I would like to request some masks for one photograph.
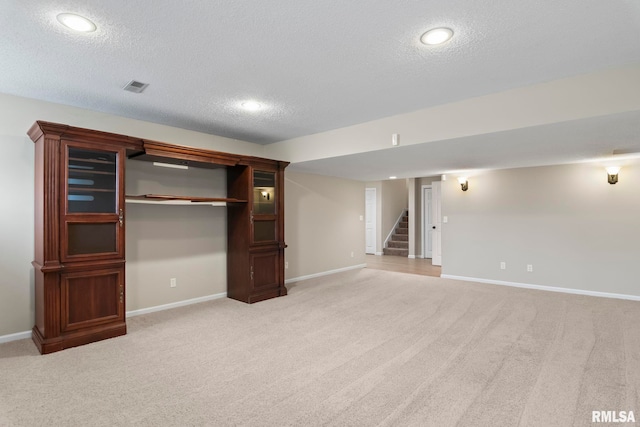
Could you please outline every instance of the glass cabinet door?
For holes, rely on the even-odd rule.
[[[253,211],[254,215],[262,214],[275,215],[276,198],[275,191],[275,172],[254,171],[253,188]]]
[[[253,203],[252,207],[253,217],[252,237],[254,243],[276,241],[276,195],[275,191],[276,185],[276,172],[254,170],[253,175]]]
[[[67,174],[67,213],[116,213],[117,201],[117,171],[116,167],[117,153],[111,152],[68,147]]]
[[[123,152],[119,149],[95,149],[90,146],[64,144],[64,173],[63,192],[64,202],[63,257],[68,260],[83,257],[119,257],[123,252],[121,248],[123,220],[120,171]]]

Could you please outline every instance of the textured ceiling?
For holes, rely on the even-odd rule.
[[[640,62],[640,0],[531,0],[527,1],[415,0],[372,1],[368,0],[281,0],[273,2],[258,0],[149,1],[109,0],[56,1],[44,0],[3,0],[0,18],[0,92],[44,100],[265,144],[530,84]],[[91,18],[98,26],[97,32],[76,35],[58,25],[54,16],[61,12],[75,12]],[[418,42],[423,31],[436,26],[453,27],[456,36],[444,46],[429,48]],[[255,98],[269,108],[253,114],[239,110],[238,102]],[[151,84],[142,95],[125,92],[122,88],[131,78]]]

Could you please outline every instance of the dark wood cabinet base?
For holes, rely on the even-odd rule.
[[[283,286],[275,289],[266,290],[259,292],[254,292],[246,296],[240,296],[228,295],[229,298],[233,299],[250,304],[256,303],[262,301],[269,299],[287,295],[287,288]]]
[[[121,336],[126,334],[126,325],[124,322],[119,324],[109,324],[91,331],[80,331],[74,334],[68,334],[49,339],[44,338],[36,326],[32,330],[32,339],[37,347],[41,354],[47,354],[70,348],[98,341]]]

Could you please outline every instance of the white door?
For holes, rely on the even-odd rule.
[[[365,226],[366,228],[366,245],[365,252],[369,254],[376,254],[376,203],[377,199],[376,188],[366,188]]]
[[[441,245],[441,227],[442,223],[441,218],[441,181],[432,182],[432,256],[432,265],[440,266],[442,264]]]
[[[423,231],[422,246],[423,244],[422,252],[424,258],[432,258],[433,246],[432,236],[433,232],[432,197],[432,189],[431,185],[422,186],[422,199],[423,203],[422,207],[423,217],[423,225],[422,227]]]

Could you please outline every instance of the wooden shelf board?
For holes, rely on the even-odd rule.
[[[159,195],[151,194],[134,196],[130,195],[125,196],[126,203],[173,205],[188,205],[193,206],[197,205],[218,206],[225,206],[229,203],[246,203],[246,200],[240,200],[232,198],[193,197],[189,196]]]

